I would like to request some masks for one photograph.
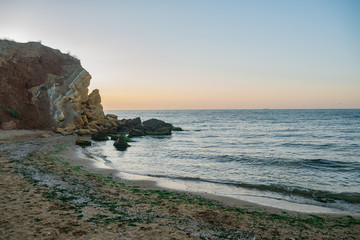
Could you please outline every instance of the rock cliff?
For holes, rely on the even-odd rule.
[[[97,89],[88,95],[88,87],[90,83],[91,76],[81,65],[79,60],[67,54],[64,54],[57,50],[44,46],[39,42],[20,43],[0,39],[0,122],[3,129],[52,129],[64,134],[71,133],[75,131],[81,134],[89,134],[113,127],[117,127],[116,119],[109,117],[105,117],[101,103],[101,98]]]

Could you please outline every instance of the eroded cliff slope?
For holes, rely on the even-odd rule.
[[[67,128],[68,132],[81,129],[85,133],[92,133],[101,130],[103,125],[108,121],[105,117],[101,103],[101,99],[98,90],[95,90],[88,96],[88,87],[90,83],[91,76],[81,65],[79,60],[67,54],[64,54],[57,50],[45,46],[37,42],[21,43],[5,40],[0,40],[0,121],[3,129],[48,129]]]

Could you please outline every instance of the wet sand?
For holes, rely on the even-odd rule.
[[[184,192],[165,190],[158,187],[154,181],[130,181],[118,178],[118,172],[105,166],[100,160],[83,155],[80,148],[74,145],[75,136],[64,137],[57,135],[44,138],[38,138],[45,132],[16,132],[0,131],[0,162],[1,166],[0,183],[0,239],[202,239],[284,239],[288,238],[319,239],[356,239],[360,234],[360,217],[330,214],[307,214],[266,207],[230,198],[207,194],[195,194]]]

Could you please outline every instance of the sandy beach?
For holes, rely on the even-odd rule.
[[[0,239],[358,239],[360,235],[360,220],[359,216],[325,214],[307,214],[266,207],[219,196],[166,190],[155,186],[154,182],[144,181],[127,181],[116,177],[116,172],[95,159],[81,154],[81,148],[75,145],[75,136],[50,135],[43,131],[2,131],[0,133],[0,171]]]

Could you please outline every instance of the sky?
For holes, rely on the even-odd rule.
[[[100,1],[84,0],[44,0],[8,1],[0,0],[0,38],[8,38],[19,42],[40,41],[45,45],[76,56],[81,60],[82,65],[92,76],[90,90],[99,88],[103,104],[106,110],[214,109],[243,109],[360,108],[360,1],[356,0],[155,0],[104,0]]]

